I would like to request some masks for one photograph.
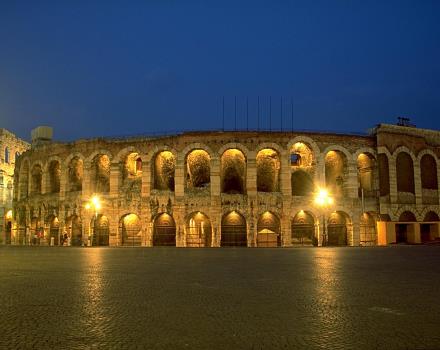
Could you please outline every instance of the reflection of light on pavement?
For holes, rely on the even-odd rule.
[[[338,343],[345,337],[345,321],[348,317],[345,314],[343,297],[341,294],[341,282],[338,267],[338,261],[339,249],[329,248],[331,249],[316,250],[314,261],[315,261],[314,270],[315,290],[316,294],[313,299],[315,299],[315,318],[319,332],[319,341],[323,343],[330,342],[333,344]]]
[[[84,291],[83,293],[85,301],[84,310],[86,317],[84,321],[87,328],[88,326],[88,331],[92,333],[94,337],[104,338],[106,336],[105,331],[105,323],[106,321],[102,305],[102,301],[105,296],[103,294],[103,278],[102,280],[103,267],[102,258],[103,250],[98,248],[99,249],[87,249],[85,252],[85,257],[84,264],[86,264],[83,270],[88,272],[83,276],[84,282]]]

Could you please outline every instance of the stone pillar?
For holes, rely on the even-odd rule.
[[[316,168],[314,181],[315,185],[319,185],[321,187],[326,187],[325,176],[325,155],[323,154],[317,154],[316,157]]]
[[[415,200],[416,206],[421,206],[422,204],[422,191],[421,174],[420,163],[414,162],[414,181],[415,189],[414,187],[415,193]]]
[[[351,241],[349,238],[347,243],[352,246],[359,246],[360,244],[360,222],[358,216],[358,214],[357,217],[352,219],[353,220],[352,229],[352,234]],[[357,215],[356,214],[352,214],[355,215]]]
[[[396,161],[395,157],[391,157],[390,159],[389,157],[389,172],[390,192],[390,200],[392,204],[397,203],[397,188],[396,167]]]
[[[221,189],[220,168],[220,161],[218,157],[215,157],[211,158],[210,176],[210,180],[211,198],[220,196]]]
[[[182,156],[178,154],[176,157],[175,178],[175,194],[176,198],[180,198],[184,196],[185,179],[184,176],[184,159],[182,159]]]
[[[291,169],[289,155],[290,155],[288,151],[283,151],[281,155],[280,164],[281,162],[280,175],[280,190],[284,198],[285,197],[290,197],[292,192],[291,187]]]
[[[121,234],[119,231],[119,218],[115,215],[110,215],[107,217],[109,221],[109,246],[117,246],[121,245]]]
[[[112,197],[118,197],[119,192],[120,178],[120,164],[118,163],[111,163],[110,168],[110,190],[109,195]]]
[[[93,188],[93,184],[91,164],[89,161],[84,161],[83,167],[83,171],[82,190],[83,198],[88,199],[92,194]]]
[[[143,161],[142,164],[142,182],[141,193],[142,197],[148,197],[150,196],[151,182],[151,165],[150,161]]]
[[[346,195],[350,198],[358,198],[358,178],[357,163],[354,161],[349,160],[348,163],[348,174],[347,183],[345,187],[347,192],[346,191]]]
[[[250,197],[255,197],[257,193],[257,177],[256,160],[256,156],[255,152],[249,152],[247,160],[246,169],[246,191],[245,193]]]
[[[281,222],[280,221],[281,227],[281,246],[284,247],[291,247],[292,245],[291,232],[291,228],[290,215],[287,214],[289,213],[284,213],[286,214],[282,215]]]
[[[60,178],[60,190],[59,194],[60,196],[60,200],[64,200],[67,191],[68,179],[68,170],[66,169],[64,170],[62,170]]]

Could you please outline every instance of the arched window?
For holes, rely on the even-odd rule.
[[[9,150],[7,146],[5,149],[5,163],[9,163],[10,159],[9,161]]]

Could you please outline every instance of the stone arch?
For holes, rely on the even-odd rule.
[[[221,163],[220,167],[221,179],[221,193],[233,193],[246,194],[246,157],[240,149],[234,148],[226,149],[221,156]]]
[[[302,143],[309,147],[313,153],[313,158],[315,162],[320,153],[320,149],[316,142],[311,138],[307,136],[301,135],[302,136],[297,136],[289,141],[287,145],[287,151],[291,151],[293,147],[296,143]]]
[[[348,226],[351,220],[349,216],[346,212],[340,211],[336,211],[331,213],[328,219],[327,226],[327,231],[326,235],[325,240],[326,245],[333,246],[346,246],[348,243]]]
[[[182,150],[181,154],[185,156],[185,159],[189,153],[194,150],[202,150],[208,153],[209,157],[211,158],[215,156],[215,154],[212,149],[208,146],[202,143],[197,143],[192,143],[188,145]]]
[[[127,146],[129,147],[125,147],[119,151],[116,155],[114,159],[114,162],[121,163],[119,162],[124,162],[129,154],[133,153],[137,153],[142,160],[141,152],[137,147],[131,146]]]
[[[221,223],[221,247],[240,246],[247,247],[247,229],[246,220],[244,216],[240,213],[236,211],[231,211],[223,215]]]
[[[380,196],[386,196],[390,194],[390,188],[389,167],[389,156],[385,153],[379,153],[378,156],[378,162],[379,184],[379,192]]]
[[[142,159],[140,153],[136,151],[135,147],[128,147],[130,148],[125,148],[123,153],[119,152],[119,163],[121,171],[120,174],[120,190],[125,193],[129,193],[134,194],[139,196],[141,192],[142,182]]]
[[[78,191],[82,191],[82,186],[84,174],[84,159],[81,154],[73,154],[66,159],[66,164],[67,164],[66,168],[67,174],[66,173],[67,183],[67,191],[72,192]]]
[[[55,215],[49,215],[46,220],[48,227],[48,242],[46,242],[50,245],[59,245],[60,243],[60,225],[58,217]]]
[[[435,211],[431,210],[425,213],[423,220],[425,222],[431,222],[440,221],[439,216]]]
[[[397,183],[398,201],[401,203],[415,203],[415,192],[414,169],[414,164],[413,157],[408,153],[400,150],[396,157],[396,177]]]
[[[46,168],[46,180],[47,178],[46,187],[46,192],[49,193],[59,193],[60,191],[61,173],[61,160],[57,157],[59,159],[53,158],[52,158],[47,161]]]
[[[422,192],[422,200],[423,204],[431,204],[435,205],[439,203],[438,192],[438,183],[437,164],[437,160],[433,155],[429,153],[425,153],[418,158],[420,167],[421,182]]]
[[[325,155],[325,180],[326,186],[329,190],[334,196],[343,196],[345,187],[347,182],[348,172],[348,160],[346,152],[340,151],[341,147],[337,147],[328,151]]]
[[[105,194],[110,192],[110,165],[111,167],[110,159],[107,154],[99,153],[94,156],[91,162],[91,178],[92,192]]]
[[[373,246],[377,244],[377,238],[376,221],[374,217],[371,213],[366,212],[361,215],[360,222],[360,246]]]
[[[73,246],[81,246],[83,242],[82,237],[82,223],[81,219],[78,215],[74,214],[67,218],[65,222],[66,229],[67,233],[70,238],[72,247]]]
[[[122,216],[119,221],[119,228],[121,236],[121,242],[123,246],[140,246],[142,242],[142,224],[141,220],[138,215],[133,213],[129,213]]]
[[[30,163],[28,159],[24,159],[21,165],[19,173],[18,192],[18,199],[22,199],[27,197],[29,193],[29,185]]]
[[[153,225],[153,246],[176,246],[176,225],[173,217],[166,213],[161,213],[155,217]]]
[[[206,150],[199,148],[194,149],[190,149],[185,155],[185,174],[184,172],[186,189],[191,190],[198,190],[209,189],[210,182],[211,164],[210,166],[211,161],[210,154]]]
[[[315,230],[316,220],[314,215],[309,211],[299,210],[291,220],[291,239],[293,245],[317,245],[317,239],[315,234]]]
[[[314,190],[314,183],[312,178],[309,173],[303,170],[297,170],[291,173],[291,184],[292,196],[307,196],[313,194]]]
[[[211,221],[207,215],[199,211],[193,212],[187,216],[186,223],[186,247],[211,247],[212,243],[212,232]]]
[[[300,168],[306,169],[310,169],[316,165],[316,159],[319,153],[316,153],[310,145],[310,144],[304,142],[298,141],[290,146],[289,152],[290,158],[289,162],[292,169],[293,170]]]
[[[413,212],[409,210],[404,210],[400,215],[398,221],[401,222],[417,222],[417,220],[416,216]]]
[[[42,189],[43,171],[43,167],[41,162],[34,162],[31,169],[31,184],[30,193],[33,195],[42,193]]]
[[[373,153],[366,150],[363,152],[356,152],[357,156],[356,160],[357,166],[358,175],[359,197],[363,196],[368,197],[376,197],[375,188],[375,178],[376,160]]]
[[[264,192],[279,192],[280,188],[280,168],[281,170],[280,154],[275,150],[271,148],[265,148],[260,150],[257,154],[256,158],[257,176],[257,191]]]
[[[246,146],[240,143],[233,142],[225,144],[226,145],[221,146],[217,153],[220,158],[225,152],[226,151],[230,149],[235,149],[239,150],[243,154],[246,159],[249,159],[250,152]]]
[[[259,216],[257,224],[257,247],[277,247],[281,246],[281,226],[280,221],[277,215],[269,211],[266,211]]]
[[[91,223],[91,227],[93,227],[92,236],[91,242],[93,246],[109,246],[110,226],[109,220],[104,214],[98,214],[92,218]]]
[[[109,151],[105,149],[100,149],[93,152],[85,159],[85,163],[90,164],[91,164],[96,157],[100,155],[105,155],[110,159],[108,160],[112,161],[113,157],[112,153]]]
[[[176,155],[168,150],[161,150],[155,154],[152,162],[153,186],[154,189],[159,190],[174,191],[175,187],[175,177]]]

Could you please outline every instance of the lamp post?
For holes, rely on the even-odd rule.
[[[92,197],[90,201],[85,204],[85,208],[88,210],[94,210],[94,216],[95,216],[93,232],[91,229],[91,222],[89,222],[89,230],[90,242],[90,246],[94,245],[92,244],[95,232],[96,220],[97,220],[98,212],[101,207],[101,205],[98,195],[97,197],[96,195]]]
[[[326,189],[321,188],[317,193],[315,199],[315,204],[321,208],[322,208],[323,224],[323,231],[322,246],[326,246],[328,242],[327,241],[327,237],[326,216],[326,211],[334,202],[333,198],[331,197]]]

